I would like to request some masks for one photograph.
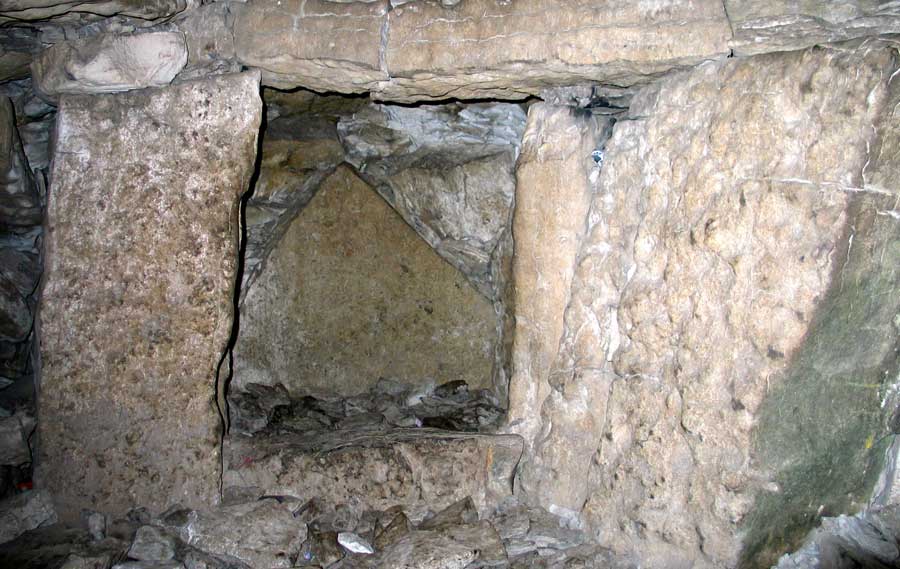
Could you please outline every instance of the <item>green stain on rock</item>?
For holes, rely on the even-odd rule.
[[[752,513],[743,522],[745,547],[740,567],[770,567],[782,553],[797,548],[821,517],[859,511],[869,498],[876,483],[889,440],[890,415],[896,405],[886,395],[900,368],[896,321],[900,307],[900,222],[885,213],[895,201],[884,196],[859,196],[851,207],[847,233],[840,246],[844,258],[836,262],[833,284],[818,313],[802,348],[797,352],[779,384],[769,395],[761,407],[754,443],[758,460],[756,467],[766,473],[773,473],[778,491],[761,490]]]

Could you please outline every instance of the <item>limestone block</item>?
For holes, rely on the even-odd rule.
[[[518,0],[510,3],[491,0],[466,0],[449,9],[432,0],[402,5],[389,13],[384,58],[391,80],[380,84],[374,97],[389,100],[413,100],[459,98],[523,98],[549,86],[599,81],[620,85],[643,83],[648,76],[724,55],[732,32],[721,3],[710,0],[692,1],[670,0],[644,3],[625,0],[586,3],[577,1]]]
[[[62,97],[57,127],[57,149],[48,208],[47,265],[42,303],[42,390],[40,396],[41,480],[51,489],[65,516],[83,508],[118,513],[140,504],[158,512],[177,502],[195,506],[217,501],[220,420],[215,401],[216,370],[231,332],[238,240],[238,205],[252,173],[261,114],[257,74],[249,73],[118,95]]]
[[[429,512],[442,509],[470,496],[481,515],[487,515],[512,492],[512,477],[522,451],[522,439],[513,435],[484,435],[472,433],[441,432],[429,429],[406,429],[387,433],[355,434],[350,441],[337,432],[314,448],[303,435],[286,435],[267,437],[230,436],[226,442],[224,492],[238,493],[243,489],[254,490],[260,495],[284,495],[306,500],[315,498],[333,506],[340,504],[351,505],[358,514],[368,510],[383,510],[400,505],[413,521],[421,521]]]
[[[513,263],[513,302],[516,320],[513,333],[509,423],[511,431],[522,435],[529,446],[540,429],[539,407],[549,391],[548,379],[563,331],[563,320],[575,271],[576,257],[587,228],[589,208],[593,191],[590,178],[597,166],[591,155],[604,141],[604,121],[585,113],[581,114],[571,108],[540,103],[530,107],[522,150],[516,172],[516,206],[513,221],[515,244]]]
[[[364,392],[381,378],[392,378],[410,384],[465,380],[472,389],[490,386],[496,333],[495,316],[491,304],[468,285],[464,277],[435,254],[376,193],[344,166],[327,180],[306,208],[296,217],[268,259],[265,268],[246,295],[242,309],[240,335],[234,350],[234,388],[252,383],[283,384],[292,395],[354,395]]]
[[[646,82],[653,75],[727,54],[731,30],[722,4],[713,0],[636,3],[625,0],[589,4],[573,1],[518,0],[510,3],[491,0],[467,0],[451,6],[430,0],[399,4],[387,1],[338,3],[321,0],[265,0],[235,5],[235,42],[239,61],[263,71],[263,83],[281,88],[301,86],[319,91],[372,92],[376,99],[406,102],[472,98],[523,99],[548,87],[601,81],[623,86]]]
[[[546,343],[560,343],[547,381],[532,388],[540,394],[537,403],[510,415],[539,417],[533,449],[523,460],[520,482],[527,495],[551,511],[567,512],[617,553],[636,552],[646,567],[701,566],[770,566],[785,549],[797,545],[821,516],[859,509],[874,485],[885,426],[886,381],[896,376],[897,316],[900,284],[894,267],[900,253],[895,161],[896,119],[890,114],[898,100],[889,79],[898,65],[890,46],[872,42],[710,63],[668,79],[636,95],[627,119],[618,121],[606,147],[561,334],[548,326]]]
[[[807,0],[803,2],[784,0],[725,0],[725,6],[734,31],[734,36],[730,43],[736,54],[742,55],[801,49],[822,43],[834,42],[883,34],[900,32],[900,10],[895,3],[883,0]]]
[[[388,2],[383,0],[367,3],[337,3],[324,0],[263,0],[250,3],[234,5],[234,40],[238,59],[246,65],[258,68],[262,71],[264,84],[280,88],[288,88],[300,85],[313,90],[325,92],[357,93],[369,90],[376,81],[389,78],[381,63],[381,49]]]
[[[0,22],[11,21],[19,22],[52,19],[78,20],[84,17],[92,18],[117,15],[129,16],[146,20],[168,17],[184,10],[194,0],[3,0],[0,4]]]
[[[112,93],[167,85],[185,66],[188,54],[184,36],[178,32],[154,32],[138,34],[102,34],[82,39],[60,42],[46,50],[31,64],[35,88],[46,97],[54,98],[64,94]]]

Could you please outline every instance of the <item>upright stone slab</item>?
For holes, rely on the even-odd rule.
[[[796,546],[821,517],[861,509],[874,486],[886,428],[895,428],[898,327],[900,240],[898,236],[895,117],[896,89],[889,80],[899,66],[895,51],[882,42],[870,42],[711,63],[672,77],[640,93],[608,141],[560,335],[557,315],[542,328],[532,322],[526,361],[540,361],[551,368],[528,379],[547,382],[527,387],[539,398],[514,399],[511,417],[537,417],[518,477],[528,499],[580,521],[603,546],[638,556],[643,567],[769,567],[782,552]],[[555,341],[560,349],[551,365],[541,359]]]
[[[174,503],[201,505],[216,502],[220,469],[220,419],[216,406],[216,369],[231,332],[238,243],[240,195],[247,189],[254,163],[261,116],[258,74],[241,74],[118,95],[62,97],[57,127],[57,144],[48,209],[47,266],[41,316],[43,373],[40,401],[40,485],[50,489],[63,516],[71,517],[82,508],[120,512],[138,504],[159,511]]]
[[[548,375],[558,349],[577,255],[587,228],[592,191],[590,176],[596,165],[591,155],[603,139],[600,119],[571,108],[540,103],[530,107],[517,170],[516,205],[513,222],[515,245],[513,265],[513,302],[516,318],[512,347],[509,420],[511,430],[525,437],[527,449],[540,429],[540,402],[546,398],[549,390]]]

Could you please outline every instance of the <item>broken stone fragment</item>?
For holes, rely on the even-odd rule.
[[[340,545],[352,553],[361,554],[373,554],[374,550],[371,544],[356,533],[350,532],[340,532],[337,536],[337,540]]]
[[[391,544],[399,540],[411,531],[412,526],[408,518],[402,511],[395,515],[383,529],[377,533],[374,543],[376,549],[380,550],[384,549]]]
[[[470,524],[478,522],[478,513],[470,496],[468,496],[463,499],[451,505],[434,515],[427,518],[416,528],[422,530],[429,530],[442,529],[449,526]]]
[[[724,4],[735,35],[729,43],[737,55],[746,55],[777,51],[789,51],[803,49],[814,45],[900,32],[900,13],[892,2],[868,2],[857,0],[815,0],[803,2],[760,0],[726,0]]]
[[[111,569],[185,569],[184,564],[177,561],[131,561],[114,565]]]
[[[308,538],[303,544],[297,559],[297,564],[301,566],[311,566],[327,567],[340,560],[344,557],[344,553],[338,542],[338,534],[335,532],[311,532]]]
[[[160,529],[156,527],[147,525],[138,529],[131,546],[128,551],[128,556],[133,559],[141,561],[156,562],[164,562],[173,559],[175,555],[175,541],[173,537],[165,533]]]
[[[25,532],[40,527],[56,523],[57,515],[54,509],[49,495],[46,490],[37,490],[35,491],[28,491],[0,502],[0,543],[4,543],[13,539]]]
[[[4,97],[0,99],[0,227],[4,228],[33,226],[41,223],[42,213],[40,201],[32,174],[27,161],[16,123],[14,110],[10,100]]]
[[[9,417],[0,418],[0,465],[18,466],[31,461],[31,455],[27,440],[29,432],[26,432],[18,416],[14,415]]]
[[[415,530],[407,534],[378,553],[368,563],[369,567],[384,569],[395,567],[406,567],[412,569],[461,569],[475,563],[479,566],[488,566],[499,565],[507,561],[506,552],[498,535],[487,521],[473,525],[451,526],[438,530]]]
[[[265,499],[253,502],[203,511],[184,511],[180,516],[163,519],[164,524],[178,532],[183,542],[217,556],[231,556],[253,567],[265,567],[269,569],[290,568],[292,560],[299,554],[301,545],[307,538],[307,526],[295,518],[290,508],[274,499]]]
[[[108,554],[92,555],[84,555],[73,553],[66,558],[60,569],[104,569],[109,568],[112,560],[112,555]]]
[[[58,43],[46,50],[31,64],[35,89],[52,100],[62,94],[86,94],[119,92],[168,85],[185,65],[187,60],[187,49],[183,35],[178,32],[152,32],[148,33],[122,35],[106,34]]]

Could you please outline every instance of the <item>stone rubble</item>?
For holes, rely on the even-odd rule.
[[[406,385],[389,379],[381,379],[368,391],[360,395],[343,398],[320,399],[310,396],[292,400],[282,385],[249,384],[229,394],[232,433],[252,435],[266,431],[273,433],[298,433],[313,438],[331,431],[384,431],[397,427],[422,427],[464,432],[488,432],[498,427],[504,412],[495,396],[487,389],[470,390],[464,381],[453,381],[435,387]]]
[[[432,512],[424,523],[411,524],[401,507],[369,512],[363,517],[345,520],[344,531],[335,531],[331,509],[293,500],[268,498],[202,511],[175,507],[157,517],[144,517],[145,524],[125,519],[112,521],[110,529],[116,536],[93,540],[85,529],[65,529],[58,524],[30,532],[15,540],[0,544],[0,565],[25,569],[52,567],[71,569],[269,569],[296,567],[343,569],[474,569],[491,566],[499,569],[569,567],[621,569],[637,567],[625,558],[614,558],[608,550],[585,544],[586,537],[582,531],[565,528],[566,522],[543,510],[526,507],[510,497],[497,509],[479,518],[468,496],[442,511]],[[55,559],[56,565],[41,565]]]

